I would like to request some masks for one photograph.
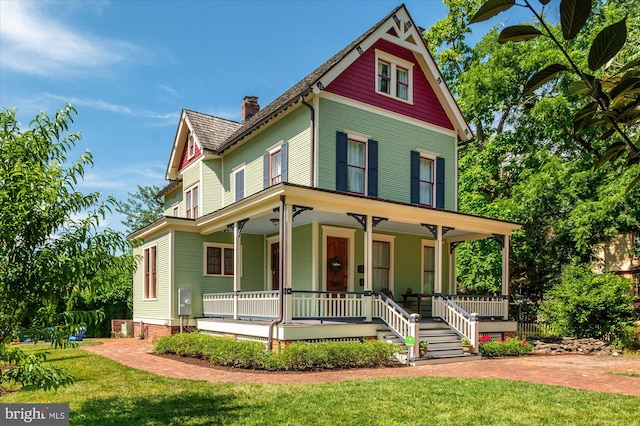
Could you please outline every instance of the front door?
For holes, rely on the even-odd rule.
[[[270,245],[270,257],[271,289],[274,290],[279,290],[280,265],[280,257],[279,242],[275,242]]]
[[[327,236],[327,251],[326,255],[327,259],[326,272],[326,287],[327,291],[340,291],[344,292],[348,291],[348,244],[349,240],[346,238]]]

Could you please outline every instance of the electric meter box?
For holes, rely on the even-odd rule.
[[[188,316],[192,315],[192,290],[187,288],[178,288],[178,316]]]

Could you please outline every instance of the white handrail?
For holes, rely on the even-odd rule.
[[[278,291],[264,291],[260,292],[217,293],[209,294],[203,294],[203,314],[211,316],[233,316],[234,312],[234,301],[237,300],[238,304],[238,315],[265,318],[276,318],[278,315]]]
[[[355,318],[364,316],[363,305],[363,294],[359,293],[337,292],[293,291],[291,295],[287,295],[287,297],[292,297],[292,318]]]
[[[476,313],[482,317],[501,317],[504,319],[508,319],[508,298],[500,296],[496,297],[492,296],[462,295],[453,295],[448,298],[455,303],[468,313]]]
[[[414,360],[418,352],[419,340],[419,327],[418,323],[419,315],[415,314],[409,314],[392,300],[381,294],[373,294],[373,311],[372,315],[379,318],[399,337],[405,342],[409,336],[415,340],[415,345],[409,347],[409,358]]]
[[[479,332],[477,314],[470,314],[457,304],[446,297],[441,295],[434,295],[432,301],[432,311],[433,316],[442,318],[446,323],[457,331],[463,336],[469,338],[473,347],[477,350],[479,342]]]

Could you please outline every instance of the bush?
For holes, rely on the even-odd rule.
[[[364,367],[377,367],[391,364],[394,353],[399,352],[399,347],[377,340],[367,341],[363,343],[345,343],[333,342],[311,343],[298,342],[293,343],[277,352],[266,352],[264,343],[249,341],[238,341],[222,337],[217,337],[196,333],[189,333],[162,337],[156,342],[155,351],[159,353],[176,354],[182,356],[208,359],[213,365],[252,369],[260,369],[274,371],[300,371],[318,369],[340,369]]]
[[[596,274],[591,271],[589,265],[569,266],[561,275],[561,282],[547,293],[546,299],[541,306],[544,322],[552,326],[554,330],[562,335],[580,338],[591,337],[608,341],[613,341],[624,339],[625,335],[635,320],[635,314],[631,306],[632,299],[631,290],[632,282],[626,278],[618,277],[610,273],[602,274]]]
[[[514,356],[522,355],[530,352],[533,350],[533,346],[528,342],[515,338],[507,338],[509,339],[502,340],[484,341],[480,343],[479,350],[482,356],[487,357]]]

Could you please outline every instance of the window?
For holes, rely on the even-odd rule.
[[[376,49],[376,64],[377,68],[376,72],[377,76],[376,83],[376,93],[391,97],[405,102],[412,103],[412,77],[413,63],[407,61]]]
[[[375,292],[379,292],[383,289],[390,289],[390,243],[385,241],[373,241],[373,262],[372,267],[373,271],[372,290]]]
[[[188,137],[187,148],[187,158],[190,159],[194,157],[195,153],[195,144],[194,137],[192,133],[189,133]]]
[[[157,299],[156,288],[157,277],[156,272],[156,246],[152,246],[144,250],[144,280],[143,299]]]
[[[279,183],[282,181],[281,176],[281,164],[282,153],[280,149],[270,154],[270,185],[274,185]]]
[[[234,250],[232,246],[226,245],[217,245],[207,244],[205,247],[205,275],[222,276],[234,276]]]
[[[434,290],[435,276],[435,247],[431,246],[423,245],[423,281],[422,292],[432,294]]]
[[[347,161],[347,192],[359,194],[365,194],[366,159],[366,143],[359,142],[352,140],[348,140]]]
[[[173,207],[172,212],[172,216],[177,217],[178,217],[179,213],[179,206],[177,205]]]
[[[194,186],[185,192],[186,214],[186,218],[197,218],[198,216],[199,193],[198,186]]]
[[[430,207],[433,206],[434,172],[434,162],[432,159],[421,157],[420,160],[420,181],[419,185],[420,197],[419,204]]]

